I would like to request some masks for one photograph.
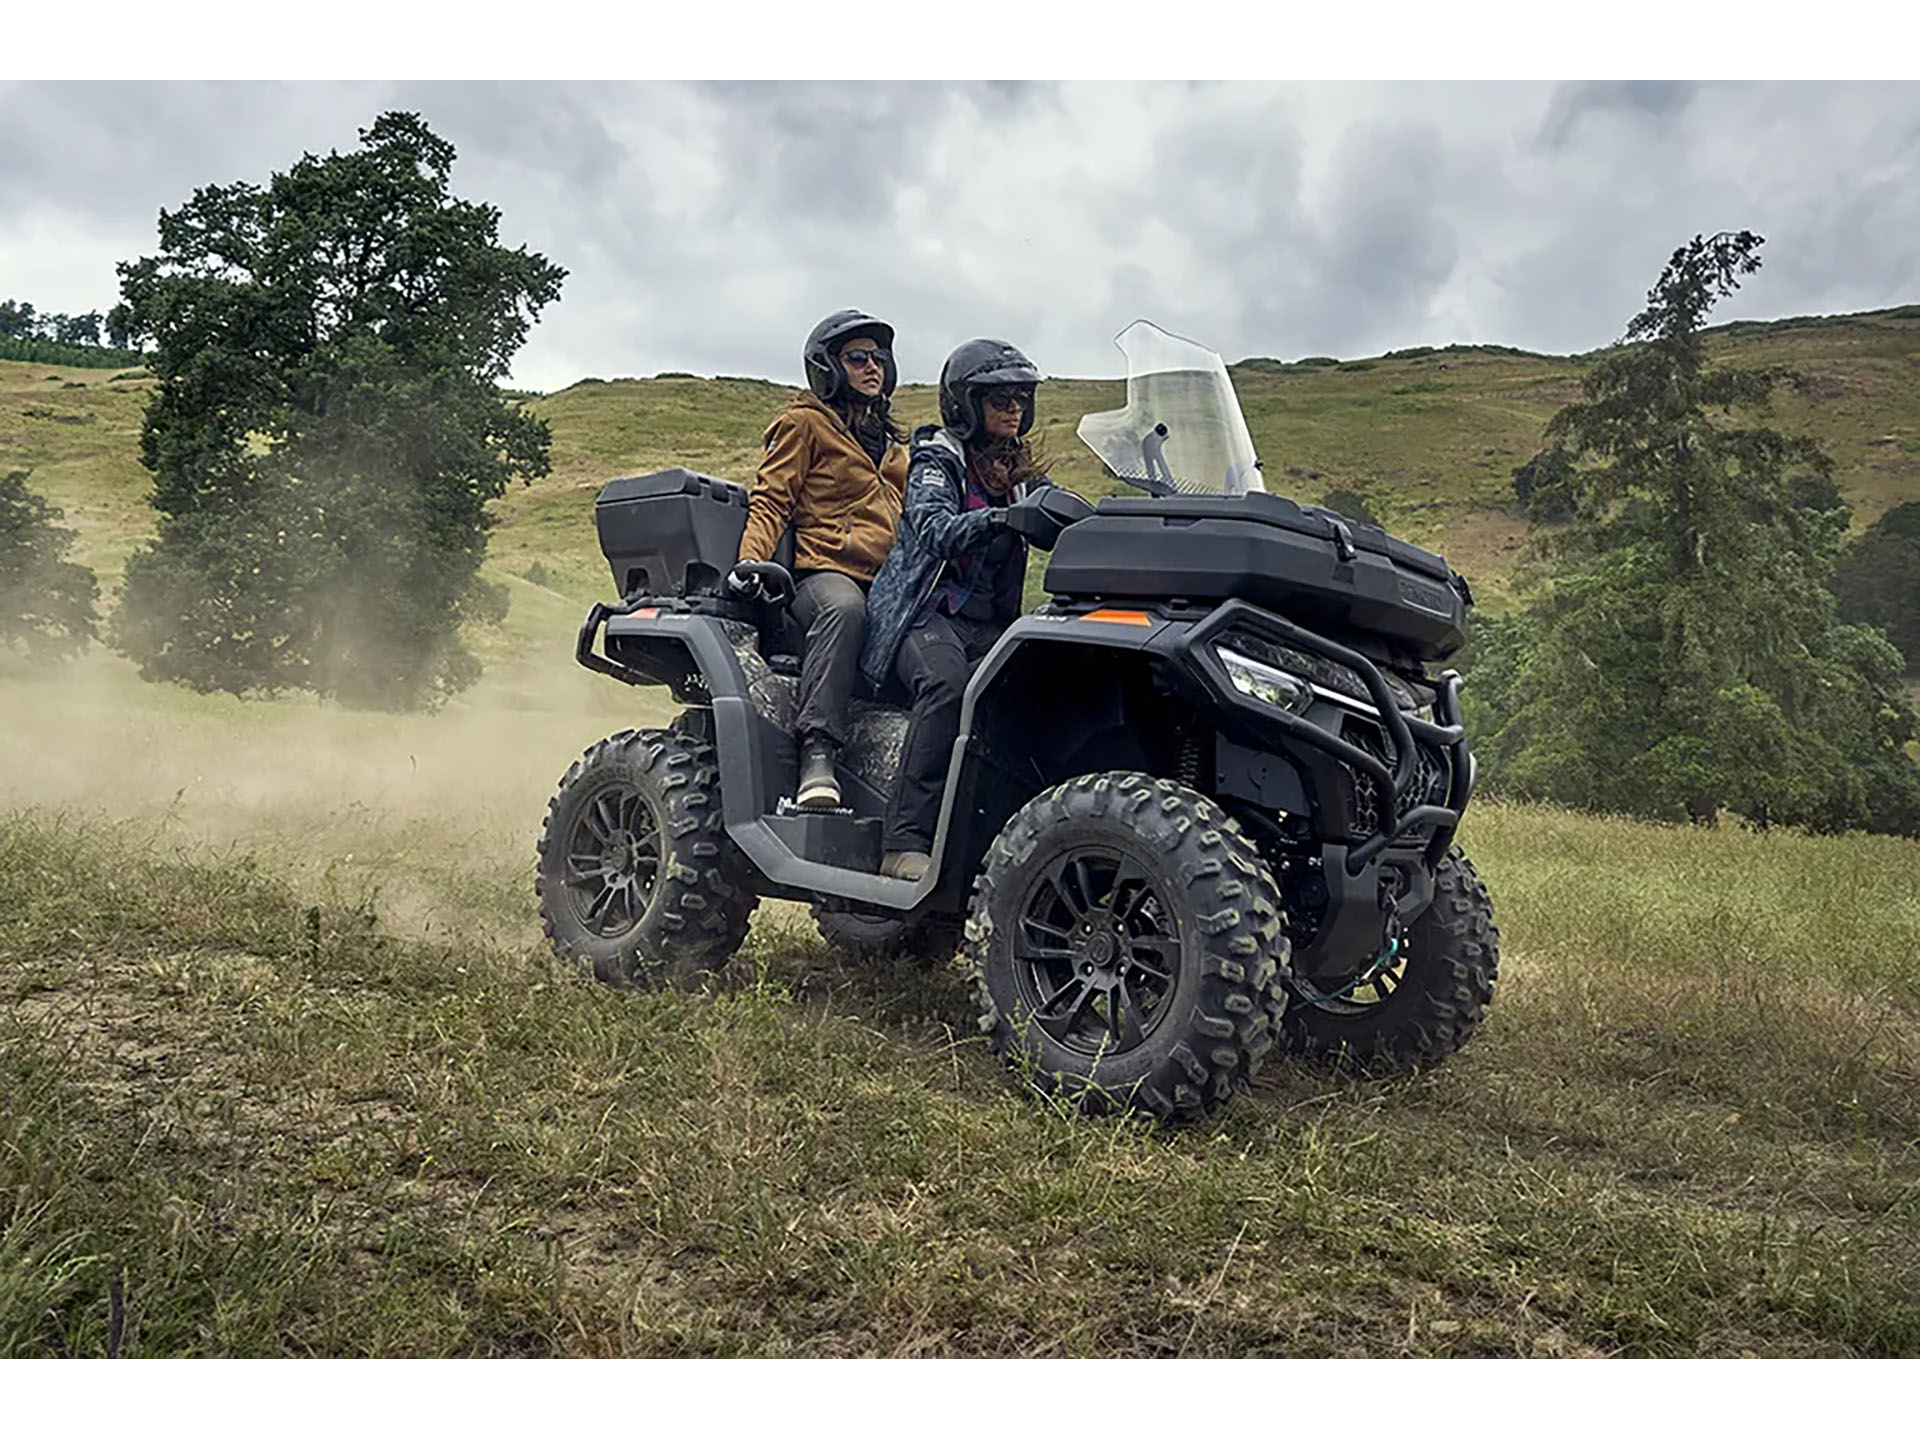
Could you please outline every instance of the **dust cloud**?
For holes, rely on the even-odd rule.
[[[571,659],[580,606],[519,584],[514,622],[487,645],[488,670],[474,687],[435,713],[403,715],[355,711],[304,697],[246,700],[141,681],[131,663],[97,650],[50,672],[0,668],[0,815],[31,807],[97,822],[129,822],[128,836],[200,860],[254,856],[264,871],[291,879],[305,898],[373,907],[384,929],[427,937],[519,946],[538,939],[532,852],[550,795],[568,766],[592,741],[621,728],[664,724],[676,708],[666,690],[631,688],[582,670]]]

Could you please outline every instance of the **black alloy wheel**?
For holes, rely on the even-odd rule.
[[[566,848],[565,891],[576,919],[585,931],[602,938],[617,937],[632,929],[646,911],[661,864],[660,822],[634,786],[615,780],[581,806]]]
[[[1143,1043],[1165,1016],[1180,961],[1179,926],[1141,866],[1115,851],[1088,847],[1055,857],[1026,896],[1011,944],[1021,993],[1034,1023],[1065,1048],[1090,1057],[1121,1054]]]

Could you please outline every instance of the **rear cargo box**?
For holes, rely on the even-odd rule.
[[[672,597],[711,592],[736,559],[747,516],[747,490],[729,481],[677,468],[642,476],[615,479],[602,488],[594,508],[598,537],[617,589],[623,598],[638,593]]]
[[[1056,545],[1044,577],[1048,593],[1061,597],[1216,600],[1236,598],[1265,607],[1315,628],[1365,632],[1426,660],[1441,660],[1465,643],[1466,590],[1442,558],[1387,535],[1378,527],[1353,524],[1323,511],[1303,508],[1284,497],[1258,492],[1237,497],[1197,496],[1104,499],[1093,516],[1067,528]]]

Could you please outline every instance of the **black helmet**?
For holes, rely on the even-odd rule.
[[[1000,385],[1033,389],[1044,378],[1021,351],[1003,340],[980,338],[965,342],[953,351],[943,366],[940,382],[940,411],[943,424],[960,441],[970,439],[982,425],[981,392]],[[1019,433],[1025,435],[1034,422],[1034,406],[1024,405]]]
[[[869,336],[889,352],[883,366],[882,396],[892,396],[897,380],[897,368],[891,354],[894,338],[893,326],[854,308],[835,312],[819,322],[808,335],[802,356],[809,386],[818,397],[830,403],[844,395],[844,371],[834,355],[842,342],[854,336]]]

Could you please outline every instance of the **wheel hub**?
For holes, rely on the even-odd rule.
[[[1097,929],[1086,937],[1080,951],[1084,970],[1110,970],[1118,947],[1114,936],[1109,930]]]

